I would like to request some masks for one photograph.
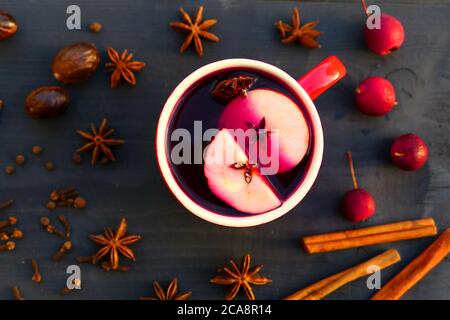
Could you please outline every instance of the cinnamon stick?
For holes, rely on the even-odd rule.
[[[13,198],[8,200],[4,201],[0,203],[0,210],[6,209],[10,207],[14,202]]]
[[[450,228],[447,228],[434,242],[392,279],[375,294],[371,299],[374,300],[398,300],[412,287],[420,281],[450,253]]]
[[[369,274],[369,267],[376,265],[381,270],[394,264],[401,260],[401,258],[397,250],[390,249],[380,254],[369,260],[339,273],[326,278],[303,289],[298,291],[291,295],[285,298],[285,300],[319,300],[346,284]]]
[[[303,247],[308,254],[333,251],[378,244],[425,237],[432,236],[437,234],[437,230],[434,219],[429,218],[410,221],[405,221],[389,224],[363,228],[338,232],[303,237],[301,240]]]

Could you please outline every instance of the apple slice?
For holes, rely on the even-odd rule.
[[[204,172],[207,179],[209,188],[216,196],[229,205],[234,208],[245,213],[252,214],[259,214],[276,208],[280,206],[281,202],[266,180],[257,169],[248,164],[248,159],[245,153],[237,143],[231,130],[223,129],[216,134],[214,138],[205,150],[204,165]]]
[[[227,106],[223,112],[219,120],[219,128],[236,129],[246,130],[250,127],[258,128],[261,123],[265,124],[265,129],[269,132],[274,130],[278,130],[278,143],[273,139],[269,135],[267,139],[268,143],[268,150],[278,147],[279,159],[279,164],[278,173],[285,172],[297,166],[307,153],[309,146],[310,134],[307,122],[300,108],[291,98],[280,92],[268,89],[256,89],[248,92],[247,96],[239,96],[232,100]]]

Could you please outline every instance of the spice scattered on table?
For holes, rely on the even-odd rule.
[[[319,300],[323,298],[346,284],[363,277],[378,270],[384,269],[400,261],[401,259],[400,255],[397,250],[389,249],[383,253],[367,261],[317,282],[285,298],[285,300]],[[379,269],[368,272],[372,266],[377,266]]]
[[[18,24],[15,18],[10,14],[4,11],[0,11],[0,41],[4,40],[13,36],[18,30]]]
[[[55,86],[51,86],[49,87],[41,87],[34,90],[26,97],[25,104],[25,110],[28,115],[32,118],[37,119],[44,119],[53,118],[58,116],[64,113],[67,109],[69,105],[70,99],[68,91],[61,87]]]
[[[127,49],[124,50],[121,55],[114,49],[108,46],[107,50],[108,56],[111,62],[107,63],[106,68],[112,73],[111,78],[111,87],[113,88],[117,86],[122,78],[127,82],[133,85],[136,85],[137,81],[134,73],[143,69],[147,65],[143,62],[139,61],[133,61],[133,54],[129,53]]]
[[[77,133],[90,142],[87,143],[75,152],[80,153],[90,151],[92,152],[92,157],[91,164],[95,165],[99,158],[102,153],[106,157],[111,161],[115,161],[116,159],[112,152],[110,148],[115,146],[122,145],[126,142],[121,139],[115,139],[111,137],[115,130],[113,129],[108,129],[108,119],[103,119],[97,131],[97,129],[94,124],[91,124],[91,133],[77,129]]]
[[[15,160],[17,165],[20,166],[24,164],[25,162],[25,156],[21,154],[20,154],[16,156]]]
[[[317,38],[323,33],[316,30],[315,29],[319,22],[318,20],[301,25],[300,17],[298,8],[294,8],[292,20],[292,26],[283,22],[281,20],[276,23],[275,26],[278,30],[280,34],[282,44],[288,44],[296,42],[305,47],[314,49],[321,48],[321,45],[317,42]]]
[[[122,218],[121,222],[118,228],[115,232],[110,228],[105,228],[104,234],[92,235],[89,238],[101,247],[97,253],[93,256],[92,262],[95,264],[107,257],[111,265],[112,270],[116,270],[119,269],[120,255],[122,255],[129,260],[136,261],[135,253],[128,247],[141,239],[140,235],[126,235],[127,227],[127,223],[125,218]]]
[[[220,285],[231,285],[231,287],[224,299],[231,300],[235,298],[241,288],[243,289],[246,295],[249,300],[256,300],[251,285],[264,285],[273,281],[258,274],[262,268],[262,265],[258,265],[250,267],[251,258],[250,254],[247,254],[243,257],[241,267],[239,268],[234,260],[230,259],[231,268],[225,267],[219,270],[219,275],[211,279],[209,282]]]
[[[401,271],[378,291],[370,300],[399,300],[406,292],[420,281],[450,253],[450,228],[447,228],[435,241],[416,258],[411,262]]]
[[[2,101],[0,98],[0,111],[3,109],[4,105],[3,99]]]
[[[195,20],[193,21],[187,12],[182,8],[179,9],[181,15],[184,22],[171,22],[170,27],[177,31],[187,33],[185,40],[179,50],[181,54],[189,47],[192,42],[194,42],[195,48],[198,56],[202,57],[204,52],[202,43],[201,38],[203,38],[214,42],[218,42],[221,40],[216,35],[206,31],[208,29],[217,24],[217,19],[208,19],[203,21],[203,13],[204,7],[200,6],[197,12]]]
[[[191,296],[192,292],[193,291],[189,291],[183,294],[178,295],[178,282],[176,278],[174,278],[170,283],[166,291],[165,292],[157,281],[153,282],[154,293],[156,297],[141,297],[138,299],[143,300],[186,300]]]
[[[17,218],[12,216],[6,219],[7,220],[0,221],[0,252],[9,251],[13,251],[16,247],[16,242],[11,240],[21,239],[24,236],[22,231],[17,228],[10,228],[16,226],[18,222]]]
[[[50,234],[56,235],[57,236],[65,240],[66,238],[67,240],[66,234],[58,229],[52,224],[50,219],[47,217],[43,217],[40,219],[40,223],[43,228]]]
[[[80,42],[65,47],[59,51],[53,60],[52,67],[53,76],[60,82],[66,84],[73,84],[82,82],[90,78],[97,69],[100,62],[100,54],[95,45],[91,43],[84,42]]]
[[[72,161],[76,164],[81,164],[83,160],[81,155],[79,154],[81,153],[75,152],[72,157]]]
[[[32,280],[33,281],[37,283],[41,283],[42,281],[42,276],[40,270],[40,269],[36,260],[32,258],[31,263],[33,271]]]
[[[50,172],[54,171],[56,168],[55,164],[54,163],[49,161],[50,162],[46,162],[45,165],[46,170]]]
[[[102,24],[98,22],[93,22],[89,24],[89,30],[94,33],[99,33],[102,29]]]
[[[72,186],[65,188],[61,189],[51,192],[49,196],[50,200],[47,204],[47,208],[51,210],[60,207],[70,207],[78,209],[82,209],[86,207],[87,203],[85,199],[79,195],[80,194],[76,188]]]
[[[8,165],[4,168],[4,172],[8,175],[10,175],[14,174],[15,170],[15,167],[12,165]]]
[[[14,204],[14,199],[10,199],[0,202],[0,210],[2,210],[6,209],[10,207]]]
[[[16,246],[15,242],[11,241],[7,241],[6,243],[2,244],[0,244],[0,253],[6,251],[12,251],[14,250]]]
[[[31,150],[34,155],[41,155],[43,151],[43,148],[41,146],[35,145],[37,146],[33,146]]]
[[[388,224],[328,233],[318,235],[306,236],[301,239],[302,245],[306,252],[310,254],[367,246],[413,239],[437,235],[437,228],[433,218],[425,218],[417,220],[404,221]]]
[[[72,249],[73,245],[71,241],[65,241],[61,246],[57,252],[53,255],[52,259],[55,263],[56,262],[60,261],[63,256],[69,251]]]
[[[352,153],[347,151],[347,157],[348,161],[354,188],[346,193],[343,198],[342,205],[344,214],[346,218],[353,222],[362,222],[370,218],[375,212],[376,208],[376,204],[374,199],[371,194],[364,189],[358,187],[354,168],[353,164]]]
[[[26,300],[22,295],[18,287],[17,286],[13,286],[15,287],[12,287],[12,291],[13,297],[15,300]]]

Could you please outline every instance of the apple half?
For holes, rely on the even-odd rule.
[[[210,190],[220,199],[232,207],[242,212],[250,214],[258,214],[272,210],[280,206],[281,202],[277,195],[265,177],[261,175],[258,169],[250,164],[247,155],[241,147],[236,141],[232,130],[226,129],[221,129],[214,137],[214,138],[205,150],[204,163],[204,171]]]

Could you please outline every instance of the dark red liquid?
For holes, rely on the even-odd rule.
[[[212,98],[211,92],[216,84],[225,79],[243,75],[247,75],[257,79],[249,90],[261,88],[271,89],[283,93],[294,101],[302,111],[307,122],[310,123],[309,119],[301,104],[294,94],[289,91],[282,83],[259,73],[248,70],[227,69],[221,72],[209,75],[189,89],[178,103],[173,114],[168,133],[168,155],[177,143],[170,141],[170,134],[177,128],[187,129],[194,137],[194,121],[202,121],[202,132],[210,128],[217,128],[220,115],[226,107],[226,103],[222,103]],[[203,207],[228,216],[248,216],[248,214],[234,209],[217,197],[210,190],[204,172],[203,164],[183,164],[177,165],[173,164],[172,170],[179,184],[193,200]],[[290,171],[270,176],[266,176],[278,194],[281,200],[286,199],[300,184],[309,163],[311,146],[313,142],[313,138],[310,133],[310,144],[308,152],[300,163]],[[194,138],[191,138],[191,155],[194,155]],[[202,142],[203,150],[210,142]]]

